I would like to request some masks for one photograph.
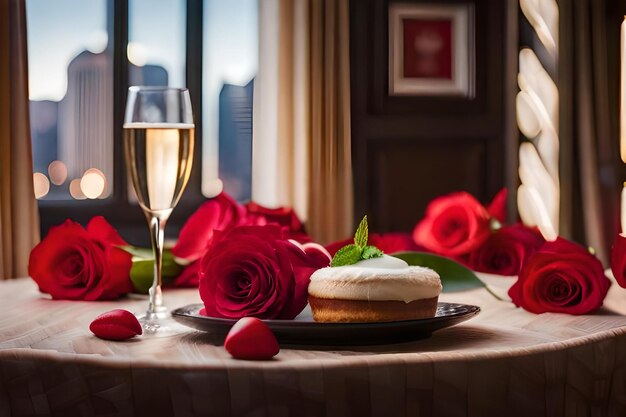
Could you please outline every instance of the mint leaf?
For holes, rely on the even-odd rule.
[[[340,248],[341,249],[336,252],[331,262],[331,266],[335,267],[354,264],[360,260],[361,260],[361,255],[362,249],[356,245],[352,244]]]
[[[365,215],[361,221],[355,233],[354,240],[355,245],[362,248],[367,246],[368,240],[368,230],[367,215]]]
[[[333,267],[356,264],[359,261],[383,256],[383,252],[374,246],[368,246],[368,230],[367,215],[365,215],[361,221],[355,233],[354,240],[354,244],[350,244],[341,248],[339,251],[337,251],[331,262],[331,266]]]
[[[382,257],[383,256],[383,252],[381,250],[374,246],[366,246],[363,250],[361,256],[362,259],[369,259],[373,258]]]
[[[427,253],[417,252],[404,252],[400,253],[394,253],[394,257],[404,260],[410,265],[416,265],[426,267],[432,269],[438,273],[441,279],[444,293],[470,290],[471,289],[485,287],[485,285],[474,273],[466,267],[451,259]]]

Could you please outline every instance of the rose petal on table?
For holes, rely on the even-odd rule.
[[[256,318],[250,317],[244,317],[236,322],[227,335],[224,344],[225,349],[236,359],[260,360],[268,360],[278,354],[280,349],[277,339],[269,327],[262,321]]]
[[[109,340],[126,340],[143,333],[141,325],[135,316],[129,311],[121,309],[116,309],[111,311],[101,314],[92,321],[89,327],[90,331],[99,338]]]

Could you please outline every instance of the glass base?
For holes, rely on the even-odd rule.
[[[158,312],[147,312],[137,317],[143,329],[143,337],[168,337],[178,335],[186,331],[186,327],[175,321],[165,307],[161,307]]]

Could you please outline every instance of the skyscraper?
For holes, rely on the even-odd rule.
[[[252,118],[253,88],[254,80],[251,80],[246,86],[240,86],[225,84],[220,92],[219,101],[219,177],[223,182],[225,191],[239,201],[251,200],[251,190],[252,140]]]
[[[168,86],[168,73],[166,69],[161,66],[151,65],[137,66],[131,63],[129,65],[129,85],[161,86]]]
[[[50,163],[58,158],[57,142],[58,134],[57,124],[58,102],[47,100],[40,101],[30,101],[30,111],[33,163],[33,171],[45,173]]]
[[[96,54],[87,51],[83,51],[71,61],[68,67],[68,75],[67,92],[59,104],[58,121],[58,150],[59,158],[67,165],[69,178],[79,178],[87,169],[96,168],[103,172],[108,183],[112,183],[113,177],[113,79],[112,56],[108,49],[102,53]],[[106,193],[111,193],[109,187]]]

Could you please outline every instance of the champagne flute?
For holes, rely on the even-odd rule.
[[[146,333],[150,334],[167,332],[172,325],[168,321],[169,314],[163,303],[162,290],[162,260],[164,233],[164,227],[173,209],[178,202],[185,188],[191,173],[194,143],[194,127],[189,91],[184,88],[133,86],[129,88],[124,124],[124,141],[126,168],[130,175],[137,198],[149,224],[154,260],[154,276],[152,285],[149,291],[149,305],[145,316],[140,319]]]

